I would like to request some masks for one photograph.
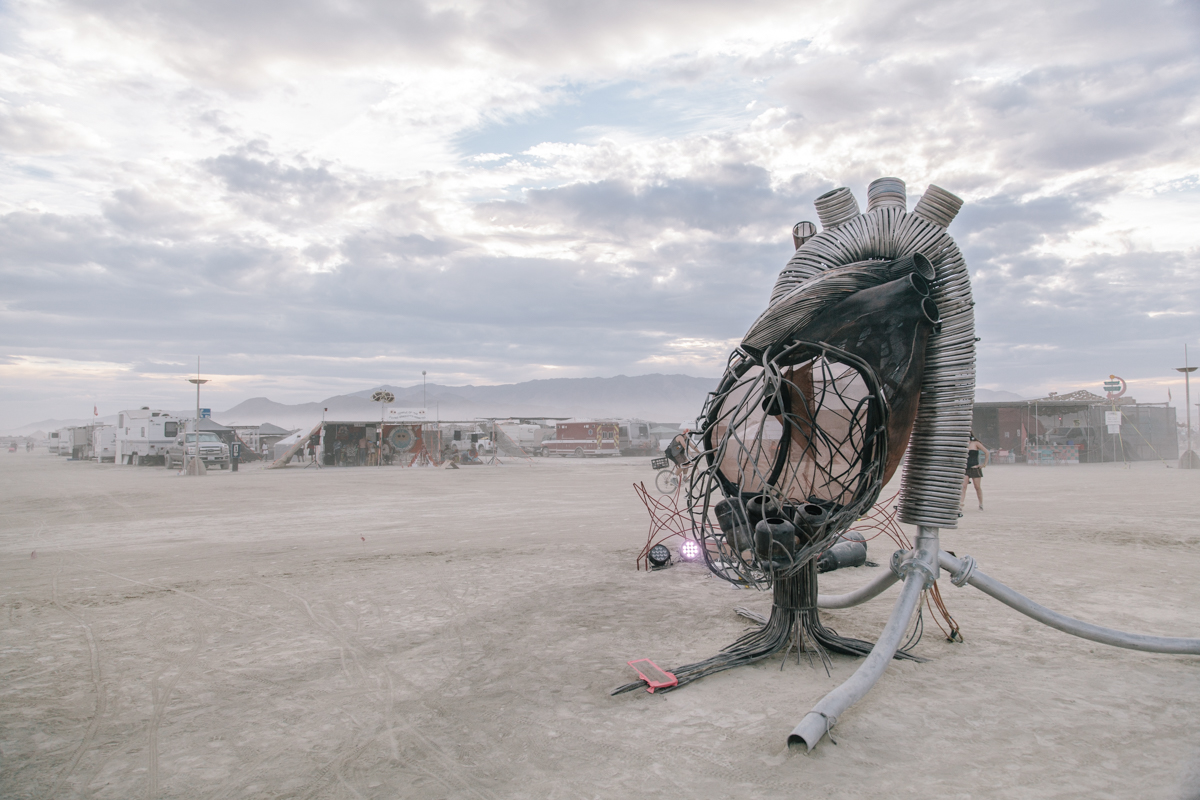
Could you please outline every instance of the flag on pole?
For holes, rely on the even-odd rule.
[[[1169,402],[1173,402],[1173,400],[1171,394],[1170,388],[1168,386],[1168,400]]]
[[[94,416],[98,416],[98,406],[94,405]]]

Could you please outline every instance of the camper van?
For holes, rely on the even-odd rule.
[[[650,434],[651,423],[643,420],[633,419],[619,421],[620,442],[619,446],[621,454],[627,456],[644,456],[657,455],[660,451],[658,440]]]
[[[95,427],[92,433],[93,443],[92,457],[99,462],[115,462],[116,446],[116,427],[112,425],[104,425]]]
[[[116,430],[116,440],[115,461],[120,464],[131,464],[164,463],[167,450],[175,441],[183,427],[182,423],[167,412],[144,407],[140,409],[119,412]]]

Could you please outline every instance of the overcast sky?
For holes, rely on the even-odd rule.
[[[764,305],[776,275],[791,254],[790,225],[816,216],[811,200],[832,187],[849,185],[865,208],[865,185],[882,174],[906,179],[912,204],[931,181],[962,196],[967,204],[950,229],[968,256],[977,304],[980,386],[1029,394],[1090,388],[1115,371],[1141,400],[1165,401],[1168,385],[1181,409],[1183,343],[1200,364],[1200,13],[1195,2],[762,2],[380,1],[17,0],[0,4],[0,427],[140,405],[186,407],[192,400],[183,378],[199,355],[213,382],[204,403],[219,409],[256,395],[293,403],[385,382],[458,384],[658,372],[713,375]]]

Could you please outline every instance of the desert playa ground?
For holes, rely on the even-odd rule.
[[[708,657],[747,629],[734,606],[768,610],[769,595],[733,588],[691,564],[649,574],[634,569],[648,520],[630,485],[654,477],[645,459],[549,460],[456,470],[259,468],[190,479],[165,470],[69,462],[43,453],[0,454],[0,598],[0,796],[7,798],[590,798],[1001,797],[1178,798],[1200,790],[1200,658],[1120,651],[1052,631],[943,576],[942,592],[967,641],[951,645],[929,623],[916,650],[928,663],[894,663],[878,686],[812,754],[786,750],[786,736],[815,701],[855,670],[856,660],[834,655],[832,676],[818,665],[774,660],[720,674],[669,694],[608,693],[633,677],[624,662],[646,656],[667,667]],[[986,472],[987,511],[969,508],[958,530],[943,531],[944,548],[976,556],[981,569],[1057,610],[1094,622],[1147,633],[1200,637],[1200,475],[1145,462],[1134,466],[991,467]],[[840,633],[875,638],[898,591],[893,589],[869,605],[822,615]],[[847,591],[879,573],[868,566],[822,576],[823,592]],[[884,564],[892,549],[878,542],[870,558]]]

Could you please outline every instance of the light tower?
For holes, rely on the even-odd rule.
[[[186,380],[196,385],[196,410],[194,427],[195,439],[195,451],[189,463],[187,459],[186,434],[184,443],[185,463],[185,473],[198,475],[202,474],[196,464],[200,457],[199,421],[200,417],[200,386],[210,380],[200,378],[200,358],[197,357],[197,376]]]
[[[1185,343],[1185,366],[1175,369],[1185,374],[1186,441],[1186,450],[1180,459],[1179,466],[1183,469],[1195,469],[1200,468],[1200,458],[1192,449],[1190,413],[1190,373],[1198,369],[1189,365],[1187,347]]]

